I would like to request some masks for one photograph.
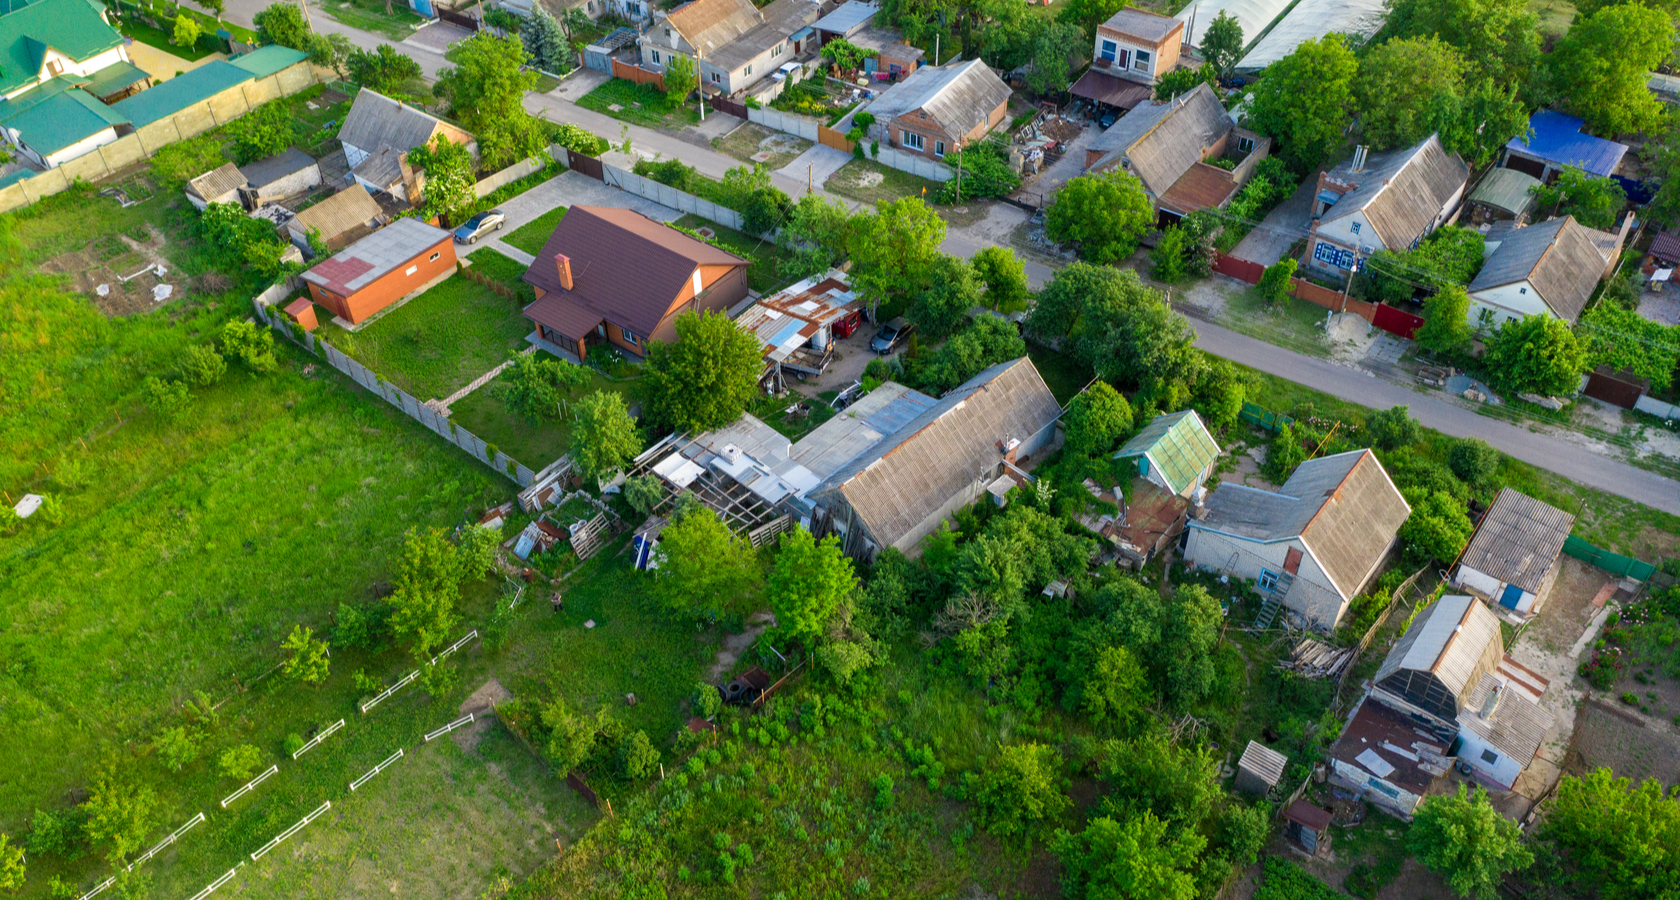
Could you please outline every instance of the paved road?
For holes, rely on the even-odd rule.
[[[371,51],[381,44],[392,44],[420,64],[424,77],[428,80],[435,80],[438,72],[449,64],[440,53],[413,40],[404,41],[399,44],[384,36],[359,30],[336,21],[316,3],[309,3],[310,22],[316,32],[326,34],[344,34],[354,46]],[[272,4],[275,0],[227,0],[223,19],[248,28],[255,28],[254,16]]]
[[[1479,437],[1511,456],[1581,483],[1671,514],[1680,515],[1680,483],[1605,456],[1578,445],[1480,415],[1476,412],[1373,376],[1363,371],[1306,356],[1197,320],[1198,346],[1208,352],[1377,410],[1405,404],[1423,425],[1457,437]]]

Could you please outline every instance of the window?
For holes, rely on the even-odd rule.
[[[428,258],[428,262],[434,262],[438,260],[441,256],[441,252],[433,252]]]
[[[659,51],[655,50],[651,53],[652,62],[657,65],[661,63],[661,55]]]
[[[751,64],[750,64],[745,67],[744,74],[751,76],[753,68]]]
[[[925,141],[923,136],[913,132],[901,131],[903,145],[912,149],[921,150],[925,149]]]
[[[1114,62],[1118,48],[1116,42],[1104,39],[1101,43],[1101,49],[1100,58],[1107,61]]]
[[[635,346],[640,345],[637,336],[632,332],[630,330],[621,328],[621,332],[626,343]]]
[[[1134,68],[1146,71],[1150,68],[1151,54],[1146,51],[1139,50],[1134,52]]]
[[[1497,764],[1500,758],[1497,753],[1490,749],[1485,749],[1481,754],[1481,759],[1490,764]]]
[[[1314,259],[1332,266],[1348,268],[1341,263],[1341,256],[1344,251],[1326,242],[1321,241],[1314,248]],[[1352,254],[1348,253],[1350,264]]]
[[[935,143],[935,155],[939,157],[943,157],[946,151],[944,142],[936,140]]]
[[[1238,150],[1242,153],[1248,153],[1253,151],[1255,144],[1254,138],[1244,137],[1238,137]]]
[[[1351,232],[1355,235],[1359,235],[1361,228],[1361,223],[1357,222],[1350,223]]]
[[[405,272],[405,276],[411,276],[415,274],[418,270],[418,266],[409,266]]]
[[[664,36],[669,37],[671,36],[671,30],[667,25],[663,30]]]
[[[719,83],[721,78],[720,74],[716,72],[712,72],[710,75],[710,79],[712,83]]]
[[[1519,294],[1526,295],[1528,289],[1525,287],[1521,287],[1523,288],[1519,288]]]
[[[772,56],[774,57],[782,55],[786,48],[785,42],[780,44],[776,45],[772,51]]]
[[[1262,569],[1259,577],[1257,583],[1260,590],[1267,591],[1273,590],[1277,585],[1279,577],[1277,574],[1267,569]]]

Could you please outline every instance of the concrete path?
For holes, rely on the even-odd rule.
[[[1197,345],[1205,351],[1377,410],[1404,404],[1421,424],[1456,437],[1478,437],[1511,456],[1581,483],[1671,514],[1680,515],[1680,483],[1627,464],[1567,441],[1541,434],[1519,426],[1481,416],[1474,411],[1375,377],[1364,371],[1296,353],[1205,322],[1196,321]]]
[[[400,51],[414,59],[421,67],[423,75],[428,81],[435,80],[439,71],[450,65],[439,52],[424,46],[417,46],[407,41],[394,41],[383,35],[362,31],[334,20],[318,3],[308,3],[310,21],[315,31],[324,34],[344,34],[353,46],[372,51],[380,44],[399,46]],[[248,28],[255,29],[254,16],[272,4],[273,0],[227,0],[223,19]]]
[[[833,174],[853,159],[851,154],[839,149],[816,143],[778,171],[791,178],[822,184]]]
[[[1291,197],[1277,207],[1234,248],[1232,256],[1269,266],[1279,261],[1295,241],[1306,236],[1311,215],[1313,198],[1316,193],[1317,177],[1317,172],[1303,182]]]

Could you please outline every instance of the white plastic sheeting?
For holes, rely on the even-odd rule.
[[[1255,72],[1290,54],[1303,42],[1332,33],[1342,33],[1367,38],[1376,33],[1385,21],[1387,13],[1383,0],[1302,0],[1235,68],[1239,72]]]
[[[1241,26],[1244,45],[1252,44],[1265,28],[1289,6],[1290,0],[1193,0],[1173,17],[1186,24],[1185,43],[1199,47],[1207,28],[1221,12],[1228,12]]]

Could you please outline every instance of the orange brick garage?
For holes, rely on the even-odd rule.
[[[403,297],[430,286],[432,282],[451,273],[457,262],[451,233],[413,218],[403,218],[379,229],[302,274],[313,300],[354,326]]]

